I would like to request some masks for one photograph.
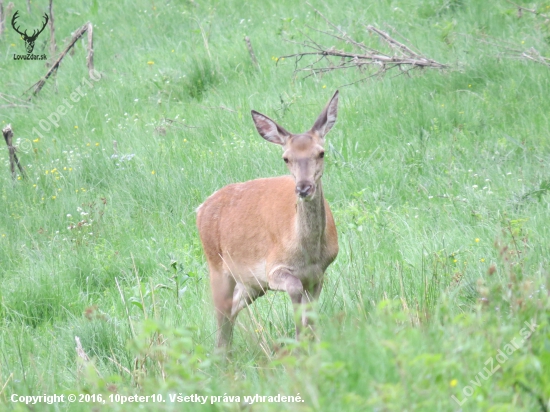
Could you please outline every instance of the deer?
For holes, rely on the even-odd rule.
[[[324,168],[324,149],[325,137],[335,123],[337,115],[338,95],[337,90],[308,132],[297,134],[290,133],[267,116],[256,111],[251,111],[253,121],[258,132],[266,141],[282,146],[283,159],[291,175],[257,179],[228,185],[215,192],[197,208],[197,227],[209,269],[211,289],[217,320],[216,346],[220,349],[228,349],[231,343],[235,320],[239,312],[270,290],[287,292],[291,300],[296,320],[295,337],[297,341],[303,328],[314,327],[305,309],[319,298],[323,285],[325,271],[337,256],[339,249],[337,231],[329,205],[324,196],[321,180]]]
[[[16,27],[16,21],[18,17],[18,11],[16,11],[12,18],[12,26],[17,33],[21,35],[26,44],[26,49],[28,54],[31,54],[34,48],[36,39],[42,32],[45,28],[49,20],[47,13],[44,14],[45,20],[42,28],[37,30],[33,30],[33,34],[29,36],[26,29],[23,33],[20,31],[19,27]]]

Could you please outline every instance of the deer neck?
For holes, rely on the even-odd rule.
[[[315,196],[309,201],[298,199],[296,204],[297,216],[297,237],[301,245],[319,245],[319,242],[324,234],[326,223],[326,217],[323,192],[320,179],[317,184]]]

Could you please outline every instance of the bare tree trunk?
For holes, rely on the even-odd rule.
[[[51,56],[54,56],[57,50],[57,47],[55,39],[55,30],[54,21],[53,4],[53,0],[50,0],[49,5],[49,12],[50,16],[49,20],[50,32],[50,52]]]
[[[5,29],[4,20],[5,20],[4,15],[4,13],[3,0],[0,0],[0,38],[1,38]]]

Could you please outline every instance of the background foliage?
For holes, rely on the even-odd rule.
[[[286,173],[278,148],[267,144],[257,134],[249,115],[251,108],[271,116],[293,132],[306,131],[336,88],[362,78],[359,72],[335,72],[316,78],[293,77],[294,61],[277,59],[301,48],[284,40],[327,39],[313,29],[326,29],[326,24],[306,3],[235,1],[105,1],[55,1],[56,33],[59,44],[89,19],[94,25],[95,63],[102,80],[86,85],[85,44],[81,40],[28,108],[0,108],[0,124],[12,124],[29,178],[12,182],[4,149],[0,181],[0,399],[8,410],[31,409],[9,401],[11,396],[61,393],[130,394],[275,395],[302,395],[304,403],[255,404],[248,410],[353,411],[547,410],[550,397],[550,333],[548,311],[550,220],[549,67],[526,59],[509,59],[503,49],[480,41],[485,37],[550,56],[549,22],[545,17],[524,12],[504,1],[453,0],[312,2],[313,6],[359,41],[372,42],[364,25],[375,25],[434,59],[452,66],[448,71],[411,71],[409,76],[395,74],[342,88],[338,122],[329,135],[324,187],[338,226],[341,252],[329,271],[318,309],[319,343],[294,342],[291,306],[286,294],[270,293],[239,316],[231,361],[222,362],[213,351],[215,328],[206,267],[195,226],[195,209],[210,193],[229,183]],[[24,43],[9,25],[0,41],[0,92],[19,96],[46,72],[43,62],[14,61],[11,54],[24,52]],[[142,404],[148,410],[241,410],[241,403],[182,404]],[[38,126],[79,87],[86,95],[46,133]],[[521,343],[495,373],[484,380],[486,362],[514,339]],[[25,14],[26,3],[15,1],[22,24],[36,25],[47,8],[46,1],[32,2],[32,15]],[[40,410],[92,410],[93,404],[40,405]],[[550,1],[521,2],[526,7],[550,14]],[[256,69],[250,58],[243,37],[249,36],[260,64]],[[47,30],[38,39],[34,53],[48,53]],[[528,321],[539,326],[525,342],[519,333]],[[91,361],[77,357],[75,336]],[[137,405],[114,405],[126,411]]]

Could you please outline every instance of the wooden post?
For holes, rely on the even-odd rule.
[[[13,131],[10,123],[2,130],[2,132],[5,140],[8,147],[10,163],[10,168],[13,180],[15,180],[17,176],[16,175],[15,166],[16,164],[24,178],[26,176],[23,168],[20,163],[16,154],[16,149],[13,145]]]

